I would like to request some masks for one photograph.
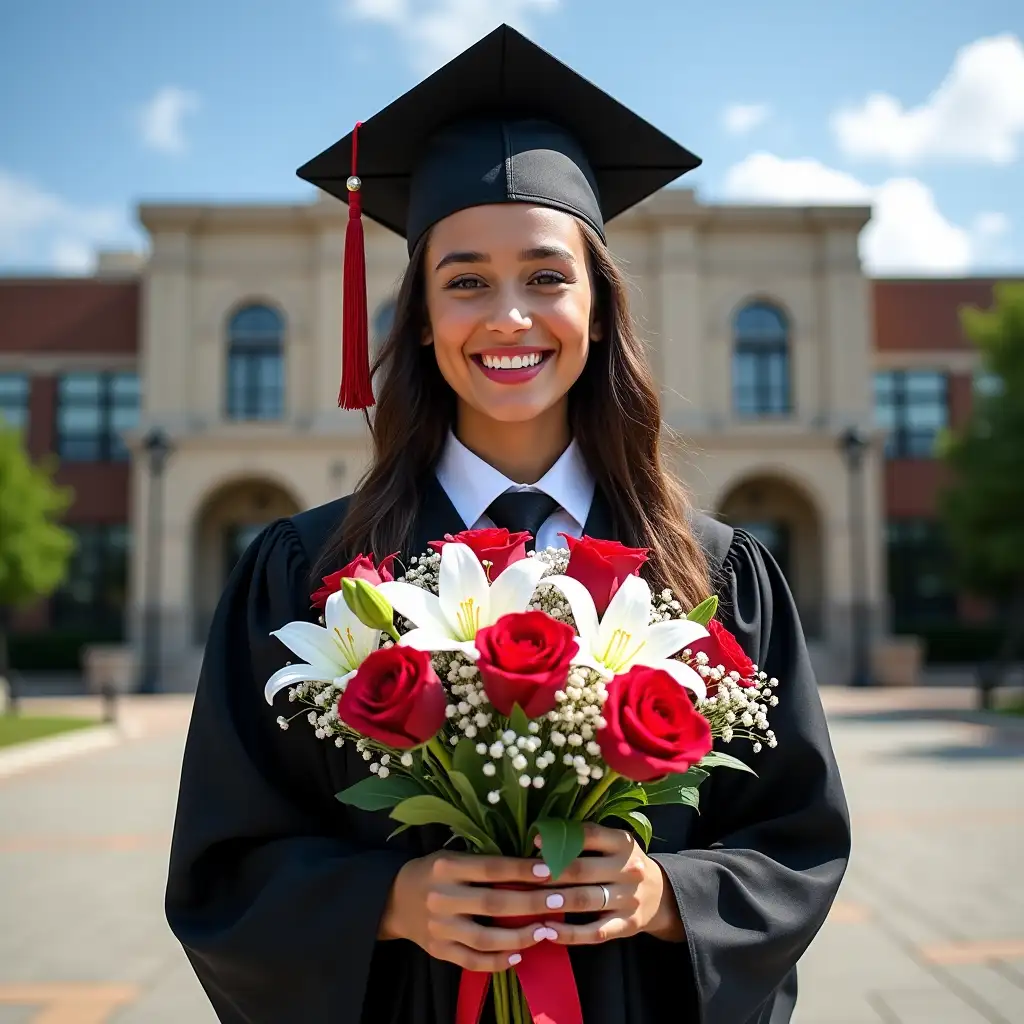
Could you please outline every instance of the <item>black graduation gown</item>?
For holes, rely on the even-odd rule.
[[[283,732],[274,720],[288,705],[272,710],[262,698],[264,683],[291,655],[269,633],[291,619],[310,617],[310,566],[344,512],[346,498],[267,526],[232,572],[211,627],[184,756],[166,896],[166,915],[221,1020],[233,1024],[452,1024],[460,970],[403,941],[376,942],[377,927],[393,878],[406,860],[439,847],[447,833],[439,828],[414,829],[386,842],[394,823],[386,816],[343,807],[333,795],[365,775],[367,766],[352,750],[318,740],[301,717]],[[674,944],[645,935],[571,951],[586,1024],[641,1024],[671,1020],[687,1024],[782,1024],[790,1020],[796,992],[795,964],[825,919],[844,872],[851,843],[847,809],[804,639],[789,589],[775,562],[753,538],[702,516],[694,525],[719,577],[724,621],[759,667],[780,679],[780,705],[769,715],[779,746],[756,755],[738,741],[728,749],[753,764],[759,776],[719,768],[701,788],[701,815],[682,807],[650,808],[656,839],[650,849],[671,880],[685,925],[686,942]],[[463,526],[443,490],[432,480],[409,553]],[[586,530],[591,536],[610,536],[607,506],[598,496]]]

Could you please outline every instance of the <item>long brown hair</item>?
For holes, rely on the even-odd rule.
[[[682,486],[662,463],[660,399],[642,346],[631,319],[625,281],[607,246],[591,228],[580,224],[588,250],[603,341],[592,344],[585,368],[569,393],[569,428],[610,507],[619,541],[651,550],[644,574],[657,588],[670,587],[689,609],[711,593],[707,562],[687,523],[688,499]],[[424,277],[425,237],[414,250],[398,293],[393,326],[372,368],[379,381],[376,412],[370,424],[373,446],[372,464],[352,497],[345,518],[330,539],[312,575],[315,580],[359,553],[372,553],[379,558],[406,545],[413,529],[424,483],[437,464],[456,411],[455,395],[441,374],[431,347],[421,344],[427,316]]]

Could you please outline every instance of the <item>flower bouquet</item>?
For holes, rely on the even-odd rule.
[[[396,579],[393,556],[377,566],[364,555],[325,580],[312,602],[323,610],[320,622],[291,621],[273,634],[303,662],[285,665],[266,682],[268,704],[283,690],[302,706],[318,738],[353,745],[368,765],[368,776],[336,795],[341,802],[369,811],[389,811],[400,832],[415,825],[441,824],[475,852],[520,857],[541,856],[555,879],[584,849],[583,821],[615,822],[649,845],[653,828],[644,808],[667,803],[698,807],[698,788],[714,767],[750,770],[742,761],[712,748],[713,740],[749,739],[756,750],[776,744],[767,717],[778,682],[757,669],[717,619],[714,596],[687,612],[669,589],[655,593],[639,574],[647,552],[613,542],[566,537],[567,547],[526,553],[527,534],[481,529],[439,539]],[[564,1002],[567,989],[578,1021],[579,1005],[566,948],[543,942],[524,951],[516,967],[493,976],[463,972],[458,1021],[477,1021],[490,985],[499,1024],[526,1022],[544,1013],[553,992]]]

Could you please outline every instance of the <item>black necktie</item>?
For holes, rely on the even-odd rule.
[[[527,543],[527,550],[535,550],[535,541],[537,532],[546,519],[559,507],[558,502],[547,494],[537,491],[506,491],[491,503],[485,511],[496,527],[505,528],[512,532],[528,531],[533,539]]]

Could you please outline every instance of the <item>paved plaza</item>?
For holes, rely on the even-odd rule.
[[[832,916],[802,963],[799,1024],[1017,1024],[1024,1020],[1024,802],[1021,783],[1024,764],[1024,721],[972,714],[970,694],[955,687],[902,691],[824,692],[854,816],[854,858]],[[206,1024],[215,1020],[179,948],[163,922],[162,897],[179,762],[189,710],[187,697],[124,700],[116,735],[98,736],[86,751],[52,760],[43,755],[13,760],[11,750],[0,755],[0,1024]]]

